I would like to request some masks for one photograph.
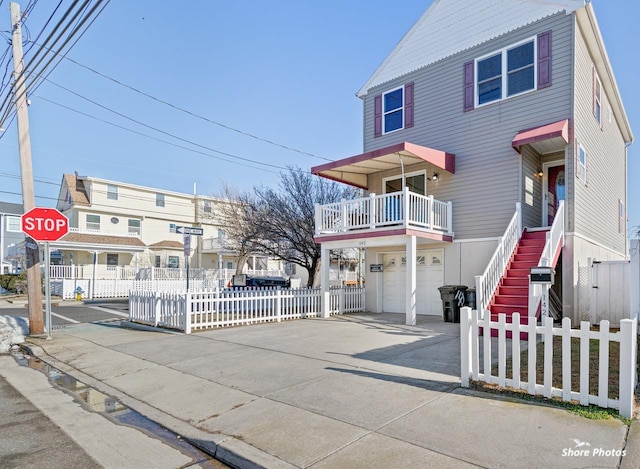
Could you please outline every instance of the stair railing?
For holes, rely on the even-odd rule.
[[[483,274],[479,276],[475,276],[476,292],[476,307],[480,317],[484,319],[484,314],[495,292],[509,262],[516,248],[522,232],[522,225],[521,204],[517,203],[515,212],[503,236],[499,238],[498,245]]]
[[[550,229],[546,234],[546,242],[537,265],[540,266],[554,266],[558,258],[560,252],[564,245],[564,201],[560,201],[557,211]],[[541,284],[533,284],[529,283],[529,297],[528,306],[529,316],[535,316],[539,307],[544,293],[544,289],[548,289],[549,286]]]

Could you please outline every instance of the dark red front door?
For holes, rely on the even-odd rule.
[[[564,164],[559,166],[553,166],[548,168],[548,182],[547,205],[547,210],[548,218],[547,223],[549,227],[552,224],[560,201],[565,199],[565,193],[566,189],[565,180],[565,168]]]

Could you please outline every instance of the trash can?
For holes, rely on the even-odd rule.
[[[476,310],[476,289],[474,288],[470,288],[465,291],[465,306],[469,306],[472,310]]]
[[[443,318],[445,322],[449,322],[460,323],[460,309],[465,303],[465,292],[469,287],[462,285],[446,285],[438,288],[440,292],[443,310]]]

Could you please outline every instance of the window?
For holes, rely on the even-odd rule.
[[[91,215],[87,214],[86,217],[86,229],[89,230],[99,231],[100,229],[100,216],[96,215]]]
[[[582,146],[578,144],[576,154],[577,152],[576,159],[576,174],[578,178],[582,180],[586,185],[587,179],[587,152]]]
[[[131,234],[140,235],[141,233],[141,228],[140,230],[141,225],[141,221],[137,219],[129,219],[128,222],[128,233]]]
[[[226,239],[226,231],[223,229],[218,229],[218,239],[222,240]]]
[[[22,232],[21,227],[21,221],[20,217],[11,216],[7,216],[6,219],[7,222],[6,229],[7,232]]]
[[[426,175],[424,171],[405,174],[404,180],[406,187],[412,192],[422,195],[426,195],[426,188],[425,184],[426,180]],[[403,180],[401,176],[397,177],[383,179],[384,189],[384,194],[402,191],[402,186]]]
[[[177,256],[168,256],[168,260],[167,265],[168,268],[179,268],[179,257]]]
[[[159,207],[165,207],[165,198],[164,194],[157,193],[156,196],[156,206]]]
[[[414,83],[409,83],[374,97],[374,136],[378,137],[385,134],[413,126],[414,88]]]
[[[211,205],[211,201],[209,200],[204,200],[203,207],[204,213],[211,213],[212,210]]]
[[[476,85],[477,105],[482,105],[534,90],[536,86],[536,39],[530,39],[525,42],[496,52],[476,60]]]
[[[231,270],[231,269],[235,268],[233,266],[233,261],[229,261],[227,262],[227,266],[226,268]]]
[[[118,187],[114,185],[108,184],[107,187],[107,199],[113,200],[117,200],[118,198]]]
[[[116,253],[107,253],[107,266],[110,267],[114,267],[118,266],[118,254]]]
[[[594,67],[593,72],[593,113],[595,118],[598,125],[602,126],[602,88],[600,80],[598,75]]]
[[[626,231],[626,217],[625,206],[623,202],[619,198],[619,233],[625,233]]]
[[[154,267],[156,268],[160,268],[161,266],[161,256],[157,255],[154,258]]]

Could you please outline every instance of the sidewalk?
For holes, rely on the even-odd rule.
[[[618,467],[627,441],[628,427],[618,420],[591,421],[561,409],[517,401],[459,388],[459,325],[421,316],[417,327],[403,326],[399,315],[362,315],[303,320],[217,330],[189,335],[131,330],[110,325],[82,324],[54,332],[53,341],[32,340],[32,350],[46,362],[111,396],[155,421],[205,447],[223,461],[241,467],[386,468],[390,467],[443,468],[474,467],[508,468],[527,467]],[[630,464],[640,438],[634,422],[631,433],[634,445],[626,448]]]

